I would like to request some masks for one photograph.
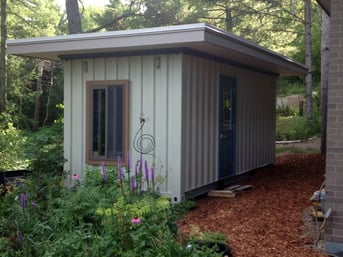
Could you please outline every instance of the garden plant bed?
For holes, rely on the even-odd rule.
[[[327,256],[316,248],[312,247],[317,234],[308,232],[313,230],[314,223],[305,222],[304,218],[311,203],[309,199],[314,191],[318,190],[324,179],[325,165],[324,157],[319,154],[294,154],[277,156],[277,161],[275,166],[266,167],[257,171],[254,175],[240,183],[251,184],[253,188],[233,198],[209,197],[204,197],[197,200],[197,208],[188,213],[184,218],[178,221],[180,235],[186,236],[192,234],[195,228],[204,231],[220,232],[226,235],[233,253],[234,257],[273,257],[277,256],[298,257],[322,257]]]

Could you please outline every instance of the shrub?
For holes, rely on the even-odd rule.
[[[46,178],[46,184],[43,188],[32,178],[17,187],[16,191],[0,199],[0,245],[3,256],[76,256],[114,256],[118,257],[147,256],[165,257],[178,256],[192,257],[203,256],[221,256],[210,249],[203,251],[196,249],[188,249],[177,239],[177,228],[175,224],[176,215],[169,199],[163,197],[154,189],[155,179],[153,169],[140,170],[134,174],[119,164],[118,168],[101,166],[101,169],[87,169],[85,179],[81,180],[76,174],[70,174],[73,184],[68,188],[62,187],[58,181],[61,181],[61,177],[56,175]],[[45,197],[41,195],[42,189]]]
[[[319,117],[314,117],[312,121],[307,120],[305,117],[296,116],[286,119],[279,119],[277,122],[276,140],[301,140],[309,138],[316,136],[320,133],[320,122]]]
[[[296,116],[297,115],[296,111],[292,109],[288,106],[278,106],[276,110],[276,112],[277,116],[286,117]]]
[[[25,143],[27,139],[21,132],[14,127],[12,123],[8,123],[7,127],[3,127],[0,132],[0,171],[13,170],[26,169],[29,163],[29,161],[25,158],[22,150]]]
[[[38,174],[43,173],[48,173],[51,175],[61,175],[63,172],[63,165],[65,161],[63,154],[63,123],[58,122],[53,125],[49,127],[44,127],[33,133],[28,133],[27,136],[28,140],[25,146],[25,150],[27,158],[31,160],[30,169],[34,173]]]

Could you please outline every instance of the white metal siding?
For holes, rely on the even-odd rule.
[[[184,183],[183,191],[185,191],[199,187],[215,181],[217,178],[217,144],[216,140],[218,127],[217,116],[217,97],[218,93],[217,80],[217,72],[214,72],[216,63],[210,62],[204,59],[189,56],[185,56],[183,67],[183,91],[182,96],[183,102],[182,133],[182,172],[183,170],[182,179]]]
[[[274,77],[254,72],[251,72],[246,74],[239,76],[237,82],[237,115],[236,138],[236,174],[238,174],[270,164],[275,162],[275,117],[275,79]]]
[[[139,118],[143,116],[146,120],[143,133],[151,134],[156,140],[154,155],[144,155],[150,164],[154,163],[158,175],[164,177],[166,181],[161,187],[161,191],[176,201],[180,200],[185,192],[214,182],[218,179],[218,108],[219,76],[224,75],[236,78],[237,85],[236,132],[236,175],[274,162],[275,114],[275,77],[212,61],[203,58],[178,54],[168,55],[106,58],[65,61],[65,155],[68,160],[66,164],[66,169],[82,175],[85,168],[85,124],[86,120],[85,105],[85,85],[87,80],[130,80],[130,101],[129,138],[132,161],[131,165],[135,164],[134,160],[139,160],[139,154],[132,149],[133,138],[140,125]]]
[[[150,165],[154,164],[156,169],[156,175],[161,175],[167,181],[161,187],[161,192],[168,194],[174,201],[179,201],[181,196],[180,182],[181,158],[181,86],[182,56],[175,54],[168,55],[107,58],[65,61],[65,68],[65,156],[68,160],[64,168],[83,175],[85,167],[85,136],[86,112],[85,100],[86,94],[85,85],[88,80],[130,80],[129,91],[130,97],[129,138],[131,157],[133,166],[139,158],[139,154],[133,150],[132,144],[135,135],[140,126],[140,117],[144,117],[146,121],[143,132],[150,134],[156,139],[156,146],[153,155],[144,155],[144,159],[147,159]]]
[[[183,63],[183,84],[182,101],[183,105],[182,130],[182,180],[184,181],[183,192],[197,188],[216,181],[218,177],[218,115],[219,79],[220,75],[230,76],[236,79],[237,94],[236,107],[236,124],[235,169],[236,175],[253,169],[273,163],[275,156],[275,149],[274,144],[275,136],[275,77],[253,71],[240,67],[219,63],[195,56],[185,55]]]

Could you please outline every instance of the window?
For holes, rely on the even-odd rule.
[[[124,158],[128,148],[128,108],[129,104],[128,81],[88,81],[86,84],[87,89],[86,114],[86,120],[87,124],[86,129],[86,160],[87,164],[101,164],[101,162],[112,165],[116,163],[118,157]]]

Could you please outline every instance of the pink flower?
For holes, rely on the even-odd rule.
[[[141,223],[141,219],[138,217],[133,217],[135,218],[131,219],[131,223],[134,224],[140,224]]]
[[[71,180],[79,180],[80,179],[79,175],[75,173],[76,174],[73,174],[71,178],[73,179]]]

